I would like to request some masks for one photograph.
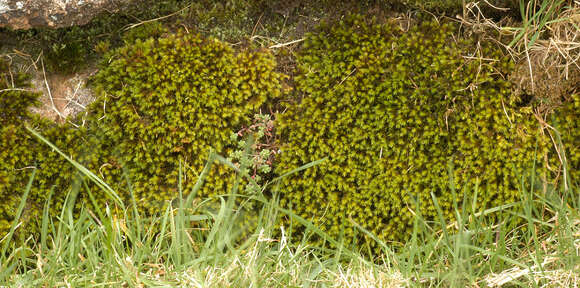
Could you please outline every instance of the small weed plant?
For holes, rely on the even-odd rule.
[[[276,153],[276,145],[274,142],[274,122],[269,114],[255,114],[252,125],[243,128],[237,132],[231,134],[231,140],[237,143],[237,149],[231,152],[227,160],[232,162],[235,167],[239,169],[240,175],[251,180],[245,188],[246,194],[251,195],[261,193],[261,187],[263,184],[263,177],[267,176],[272,170],[273,161]]]

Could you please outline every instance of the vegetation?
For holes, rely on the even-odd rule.
[[[24,124],[28,121],[44,131],[50,139],[62,147],[66,146],[70,155],[76,155],[82,151],[81,146],[70,147],[70,144],[76,142],[78,134],[71,130],[67,131],[51,122],[29,112],[28,108],[38,103],[39,93],[30,91],[29,77],[22,73],[12,72],[7,62],[1,61],[0,66],[0,115],[2,115],[0,133],[0,185],[0,230],[3,234],[7,232],[15,216],[14,208],[22,196],[14,191],[22,191],[27,183],[30,169],[39,169],[40,179],[32,189],[27,208],[21,218],[25,219],[34,219],[41,216],[41,211],[49,191],[53,185],[57,185],[58,189],[66,189],[62,185],[64,178],[68,184],[73,170],[58,155],[43,145],[39,145],[24,129]],[[33,228],[20,229],[29,232],[36,230]],[[61,204],[64,199],[56,198]],[[60,210],[60,206],[55,205],[56,209]],[[61,174],[62,178],[58,179]]]
[[[556,128],[548,127],[545,133],[556,142],[554,151],[557,155],[552,158],[556,158],[560,161],[553,161],[552,163],[555,167],[551,168],[556,173],[560,173],[564,167],[568,167],[571,178],[567,178],[561,177],[559,180],[564,182],[564,185],[571,186],[574,181],[579,181],[580,177],[580,147],[580,94],[573,94],[570,98],[557,112],[552,115],[554,121],[552,122]],[[561,142],[561,144],[556,144]]]
[[[266,286],[270,287],[413,286],[475,287],[488,286],[559,287],[578,284],[578,245],[580,157],[580,99],[575,82],[580,75],[574,68],[575,10],[559,0],[519,2],[523,28],[504,29],[479,16],[503,1],[486,1],[485,5],[452,1],[345,1],[322,1],[312,6],[298,1],[227,0],[179,1],[153,1],[149,10],[134,14],[100,15],[87,27],[0,33],[17,36],[1,50],[17,47],[0,66],[0,286]],[[20,61],[41,50],[49,72],[75,73],[96,59],[101,62],[90,84],[98,99],[78,118],[56,124],[29,111],[40,102]],[[538,48],[562,52],[543,59],[548,68],[539,75],[571,76],[553,91],[551,82],[533,80],[540,61]],[[460,15],[461,25],[433,15]],[[395,14],[410,9],[419,14]],[[344,11],[364,11],[359,16]]]
[[[20,157],[26,154],[27,147],[23,147],[18,143],[19,137],[14,135],[18,132],[16,123],[32,116],[26,112],[26,108],[35,104],[39,95],[25,90],[29,85],[28,80],[26,75],[22,73],[11,73],[8,62],[0,58],[0,122],[1,126],[0,131],[0,154],[2,161],[0,161],[0,195],[3,204],[0,208],[0,231],[6,231],[14,217],[9,217],[12,208],[18,200],[19,196],[12,193],[13,197],[9,197],[9,186],[15,176],[15,167],[22,167],[18,162],[19,158],[15,157],[14,153]]]
[[[333,238],[305,219],[280,206],[276,200],[257,195],[250,197],[229,193],[220,196],[221,204],[217,212],[205,201],[192,201],[191,197],[180,197],[164,211],[152,217],[139,214],[136,210],[117,202],[113,190],[109,199],[112,204],[103,210],[91,210],[85,206],[75,218],[72,213],[77,189],[70,191],[59,219],[48,217],[48,205],[43,212],[40,238],[12,238],[19,219],[13,223],[11,231],[0,243],[0,284],[12,286],[131,286],[243,287],[254,286],[283,287],[485,287],[515,286],[528,287],[572,287],[578,284],[577,271],[580,258],[575,237],[579,231],[578,204],[568,205],[567,200],[579,192],[576,187],[551,190],[548,197],[533,192],[533,184],[520,186],[522,198],[511,205],[497,207],[524,219],[526,229],[507,229],[505,220],[490,228],[482,216],[496,209],[475,213],[467,212],[470,201],[458,202],[457,222],[429,221],[418,214],[414,220],[412,238],[396,252],[360,226],[355,226],[358,231],[378,241],[383,252],[372,263],[360,253],[366,246],[355,249],[342,244],[344,239]],[[257,204],[260,210],[258,225],[249,238],[236,245],[240,229],[236,203],[237,196]],[[277,226],[273,220],[281,214],[308,228],[302,236],[291,233],[293,226]],[[26,198],[35,182],[36,169],[32,173],[16,213],[20,215],[26,205]],[[68,158],[85,177],[85,181],[103,185],[96,175]],[[333,249],[324,245],[311,246],[306,244],[313,235],[337,247]],[[457,228],[457,234],[447,235],[445,231],[451,224]],[[180,191],[179,195],[196,194],[201,185],[190,191]],[[554,218],[547,220],[544,211],[553,211]],[[306,165],[288,174],[303,173]],[[470,194],[478,194],[476,189],[464,191]],[[195,180],[202,183],[206,173]],[[544,230],[553,231],[549,234],[537,233]],[[216,168],[209,160],[208,169]],[[32,134],[42,138],[37,132],[30,130]],[[231,165],[227,160],[219,165]],[[547,210],[535,210],[539,205]]]
[[[263,51],[244,51],[236,53],[224,43],[194,35],[181,33],[163,38],[139,41],[121,48],[110,55],[112,61],[104,65],[94,79],[97,89],[102,95],[91,108],[95,121],[99,131],[104,131],[105,151],[116,151],[115,164],[100,170],[105,179],[122,179],[114,177],[122,174],[120,167],[124,164],[134,184],[133,189],[139,203],[153,211],[160,208],[166,200],[174,198],[177,194],[175,188],[178,178],[177,164],[181,158],[185,166],[183,188],[188,190],[195,185],[194,179],[202,171],[204,164],[203,160],[213,148],[217,153],[228,155],[235,147],[236,141],[230,137],[244,126],[250,126],[253,115],[268,101],[272,103],[281,93],[280,85],[281,75],[273,71],[276,65],[272,55]],[[226,190],[226,184],[233,174],[231,170],[221,168],[213,170],[199,196],[212,196]]]
[[[281,75],[273,71],[275,63],[271,55],[263,51],[249,51],[236,53],[224,43],[194,35],[176,34],[169,37],[144,41],[138,40],[110,54],[113,59],[95,77],[96,90],[103,94],[88,110],[89,116],[84,127],[77,128],[55,124],[37,117],[32,121],[54,144],[65,148],[69,155],[117,187],[125,182],[122,176],[123,167],[129,173],[140,207],[151,213],[162,208],[165,202],[178,196],[175,186],[178,178],[177,163],[182,160],[185,166],[183,186],[187,190],[196,184],[193,180],[202,170],[204,165],[203,159],[212,150],[226,155],[234,150],[237,141],[230,136],[251,122],[252,117],[267,100],[273,100],[279,96]],[[7,198],[3,221],[11,221],[16,193],[27,183],[27,173],[17,171],[22,167],[38,167],[38,183],[32,190],[26,217],[38,217],[51,187],[57,191],[52,200],[62,204],[75,173],[57,154],[31,140],[24,129],[24,121],[6,118],[15,124],[3,128],[2,144],[4,156],[2,175],[2,196]],[[224,191],[234,171],[223,168],[214,170],[198,196],[212,196]],[[12,102],[4,111],[26,111],[28,102],[16,108]],[[62,206],[52,203],[52,215],[56,215]],[[1,98],[10,100],[13,94],[21,91],[10,92]],[[103,195],[97,195],[98,202],[104,205]],[[129,193],[120,193],[123,199],[129,200]],[[5,222],[0,231],[5,231],[8,226]],[[18,147],[20,154],[9,147]]]
[[[343,232],[347,239],[355,237],[349,218],[383,239],[404,240],[411,234],[415,213],[421,213],[426,219],[434,220],[440,211],[447,220],[453,218],[453,201],[461,201],[462,193],[451,194],[447,170],[448,162],[452,160],[455,185],[459,190],[479,185],[476,211],[513,202],[520,197],[518,189],[520,178],[534,160],[539,161],[546,153],[544,139],[535,137],[539,132],[534,116],[522,108],[520,101],[510,98],[510,84],[500,77],[509,71],[511,63],[507,60],[482,63],[482,59],[465,59],[462,55],[474,55],[470,40],[452,42],[453,26],[425,23],[404,33],[395,25],[373,25],[365,23],[361,18],[355,17],[334,26],[326,26],[306,39],[299,61],[300,74],[296,79],[298,92],[304,95],[299,105],[290,105],[280,120],[280,129],[285,142],[278,166],[280,170],[290,169],[327,156],[330,161],[298,176],[286,178],[282,202],[336,237]],[[501,54],[485,46],[478,52],[492,58],[500,58]]]

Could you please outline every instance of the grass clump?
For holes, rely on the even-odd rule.
[[[382,239],[400,241],[411,236],[414,216],[419,212],[430,221],[440,218],[453,219],[453,203],[462,199],[463,195],[449,190],[448,162],[453,162],[454,185],[459,191],[479,184],[475,211],[514,202],[520,198],[520,177],[534,159],[538,160],[547,153],[545,140],[537,137],[538,126],[530,110],[523,107],[520,101],[511,97],[510,83],[500,76],[510,71],[511,63],[498,51],[484,45],[476,53],[470,40],[453,40],[453,25],[427,22],[403,32],[396,24],[375,25],[355,16],[335,25],[322,26],[319,31],[308,36],[298,61],[300,74],[296,79],[297,89],[302,96],[301,103],[289,105],[287,112],[280,117],[279,125],[284,142],[277,166],[280,172],[328,156],[330,161],[300,175],[286,178],[281,203],[306,219],[310,219],[333,236],[343,235],[352,242],[357,238],[349,218]]]
[[[283,211],[274,200],[268,200],[259,195],[249,200],[259,205],[258,227],[250,232],[251,236],[239,242],[240,229],[236,201],[237,197],[249,198],[235,194],[235,189],[218,197],[221,201],[217,214],[209,199],[193,200],[193,196],[181,196],[198,194],[209,172],[215,168],[214,159],[221,159],[227,165],[233,165],[217,155],[211,154],[204,170],[196,179],[197,185],[189,191],[182,190],[181,176],[176,186],[180,189],[176,201],[168,202],[166,211],[152,215],[145,215],[136,210],[134,200],[125,205],[117,201],[118,195],[96,175],[69,157],[38,133],[29,128],[29,132],[54,149],[83,175],[82,185],[94,184],[108,194],[109,205],[104,210],[94,210],[83,202],[79,213],[72,213],[81,190],[73,188],[67,196],[59,218],[55,219],[48,214],[49,202],[47,202],[42,216],[40,237],[34,238],[14,238],[14,231],[18,229],[20,218],[15,219],[9,233],[0,240],[0,285],[80,286],[101,285],[108,287],[119,285],[139,286],[236,287],[260,286],[297,287],[310,283],[316,286],[323,283],[327,286],[338,287],[355,279],[363,285],[394,285],[405,281],[399,273],[391,272],[389,267],[372,264],[350,251],[341,252],[342,256],[331,253],[320,253],[304,245],[296,245],[283,230],[280,240],[272,238],[273,230],[278,228],[272,220]],[[34,170],[24,191],[16,214],[21,215],[31,188],[36,182]],[[337,282],[335,276],[338,271],[344,279]],[[100,192],[87,188],[85,192],[91,194]],[[238,183],[243,176],[239,175],[232,184]],[[40,261],[29,261],[37,255]],[[299,218],[306,226],[308,221]],[[349,261],[349,267],[344,266]]]

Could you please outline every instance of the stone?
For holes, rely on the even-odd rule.
[[[103,11],[116,11],[128,4],[132,0],[0,0],[0,27],[7,27],[13,29],[27,29],[41,27],[55,28],[86,24],[94,17]]]

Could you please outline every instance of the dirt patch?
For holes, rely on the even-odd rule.
[[[515,94],[525,100],[526,96],[534,98],[540,111],[544,112],[548,112],[557,107],[571,95],[578,92],[578,83],[580,83],[580,71],[574,64],[567,69],[559,65],[554,65],[552,61],[546,61],[546,56],[542,53],[533,53],[530,57],[530,64],[527,59],[523,59],[516,64],[515,70],[510,76],[510,81],[515,84]]]
[[[45,118],[61,123],[76,116],[85,110],[87,106],[94,101],[95,97],[92,90],[86,86],[87,79],[94,73],[95,69],[91,69],[70,75],[54,74],[45,74],[41,71],[36,72],[34,77],[32,83],[36,90],[42,93],[40,99],[41,105],[31,108],[32,112],[40,115]]]

